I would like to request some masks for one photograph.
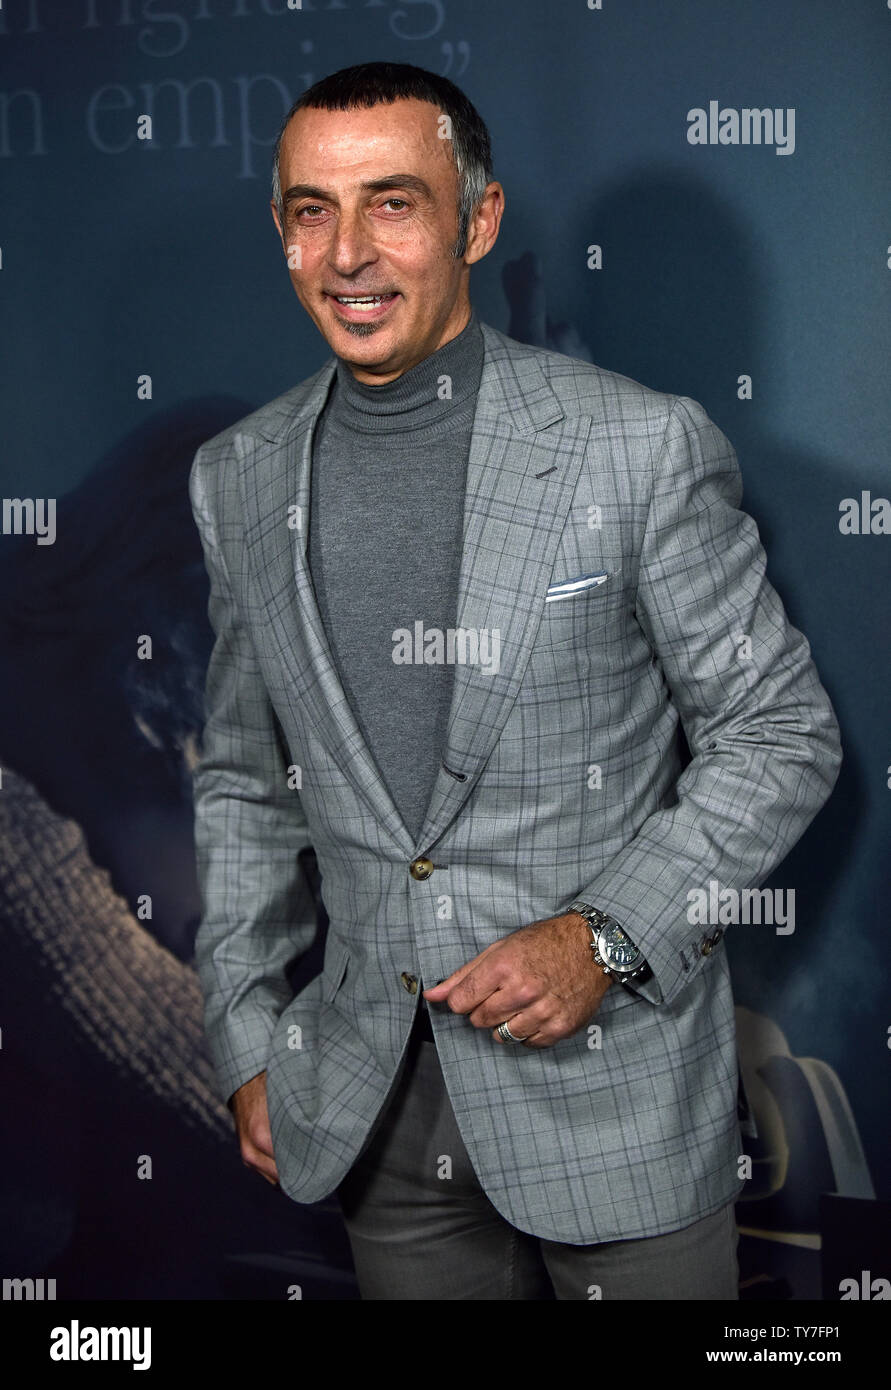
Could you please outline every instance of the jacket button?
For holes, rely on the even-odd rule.
[[[410,863],[410,872],[413,878],[417,880],[424,880],[430,877],[434,868],[433,862],[429,858],[423,857],[419,857]]]
[[[400,977],[402,985],[408,993],[413,995],[417,993],[418,985],[418,981],[417,977],[407,972],[402,972]]]

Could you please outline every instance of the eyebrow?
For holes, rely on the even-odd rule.
[[[404,173],[397,173],[376,179],[364,181],[359,185],[360,191],[374,193],[396,188],[414,192],[423,198],[433,201],[432,189],[424,180],[415,175]],[[287,189],[282,200],[286,204],[300,198],[307,197],[336,203],[338,198],[332,193],[313,185],[297,184]]]

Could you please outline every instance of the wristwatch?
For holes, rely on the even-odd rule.
[[[585,918],[592,935],[591,948],[596,962],[605,974],[625,986],[632,981],[642,983],[652,977],[652,971],[639,948],[633,943],[625,930],[616,919],[582,900],[575,900],[564,909],[564,913],[577,912]]]

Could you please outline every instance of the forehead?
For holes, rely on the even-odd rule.
[[[280,154],[282,183],[343,179],[344,184],[361,177],[379,176],[397,170],[420,173],[430,182],[454,182],[456,172],[449,141],[438,137],[440,110],[431,103],[412,98],[345,111],[304,108],[297,112],[284,131]]]

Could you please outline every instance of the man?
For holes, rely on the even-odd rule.
[[[208,673],[203,757],[195,774],[196,839],[205,909],[196,949],[215,1064],[236,1118],[243,1159],[300,1203],[339,1193],[363,1298],[737,1298],[734,1205],[741,1186],[733,1000],[720,928],[690,920],[688,892],[708,886],[754,887],[779,863],[830,793],[840,761],[836,721],[808,651],[767,581],[755,523],[738,508],[742,488],[732,447],[693,400],[667,396],[582,362],[519,344],[479,321],[469,302],[469,271],[496,243],[504,202],[480,116],[452,83],[409,65],[365,64],[320,81],[293,106],[278,142],[272,209],[296,294],[335,354],[314,376],[204,445],[194,461],[190,492],[211,579],[210,615],[217,637]],[[296,855],[314,845],[330,924],[323,972],[293,997],[284,971],[311,943],[315,918]]]

